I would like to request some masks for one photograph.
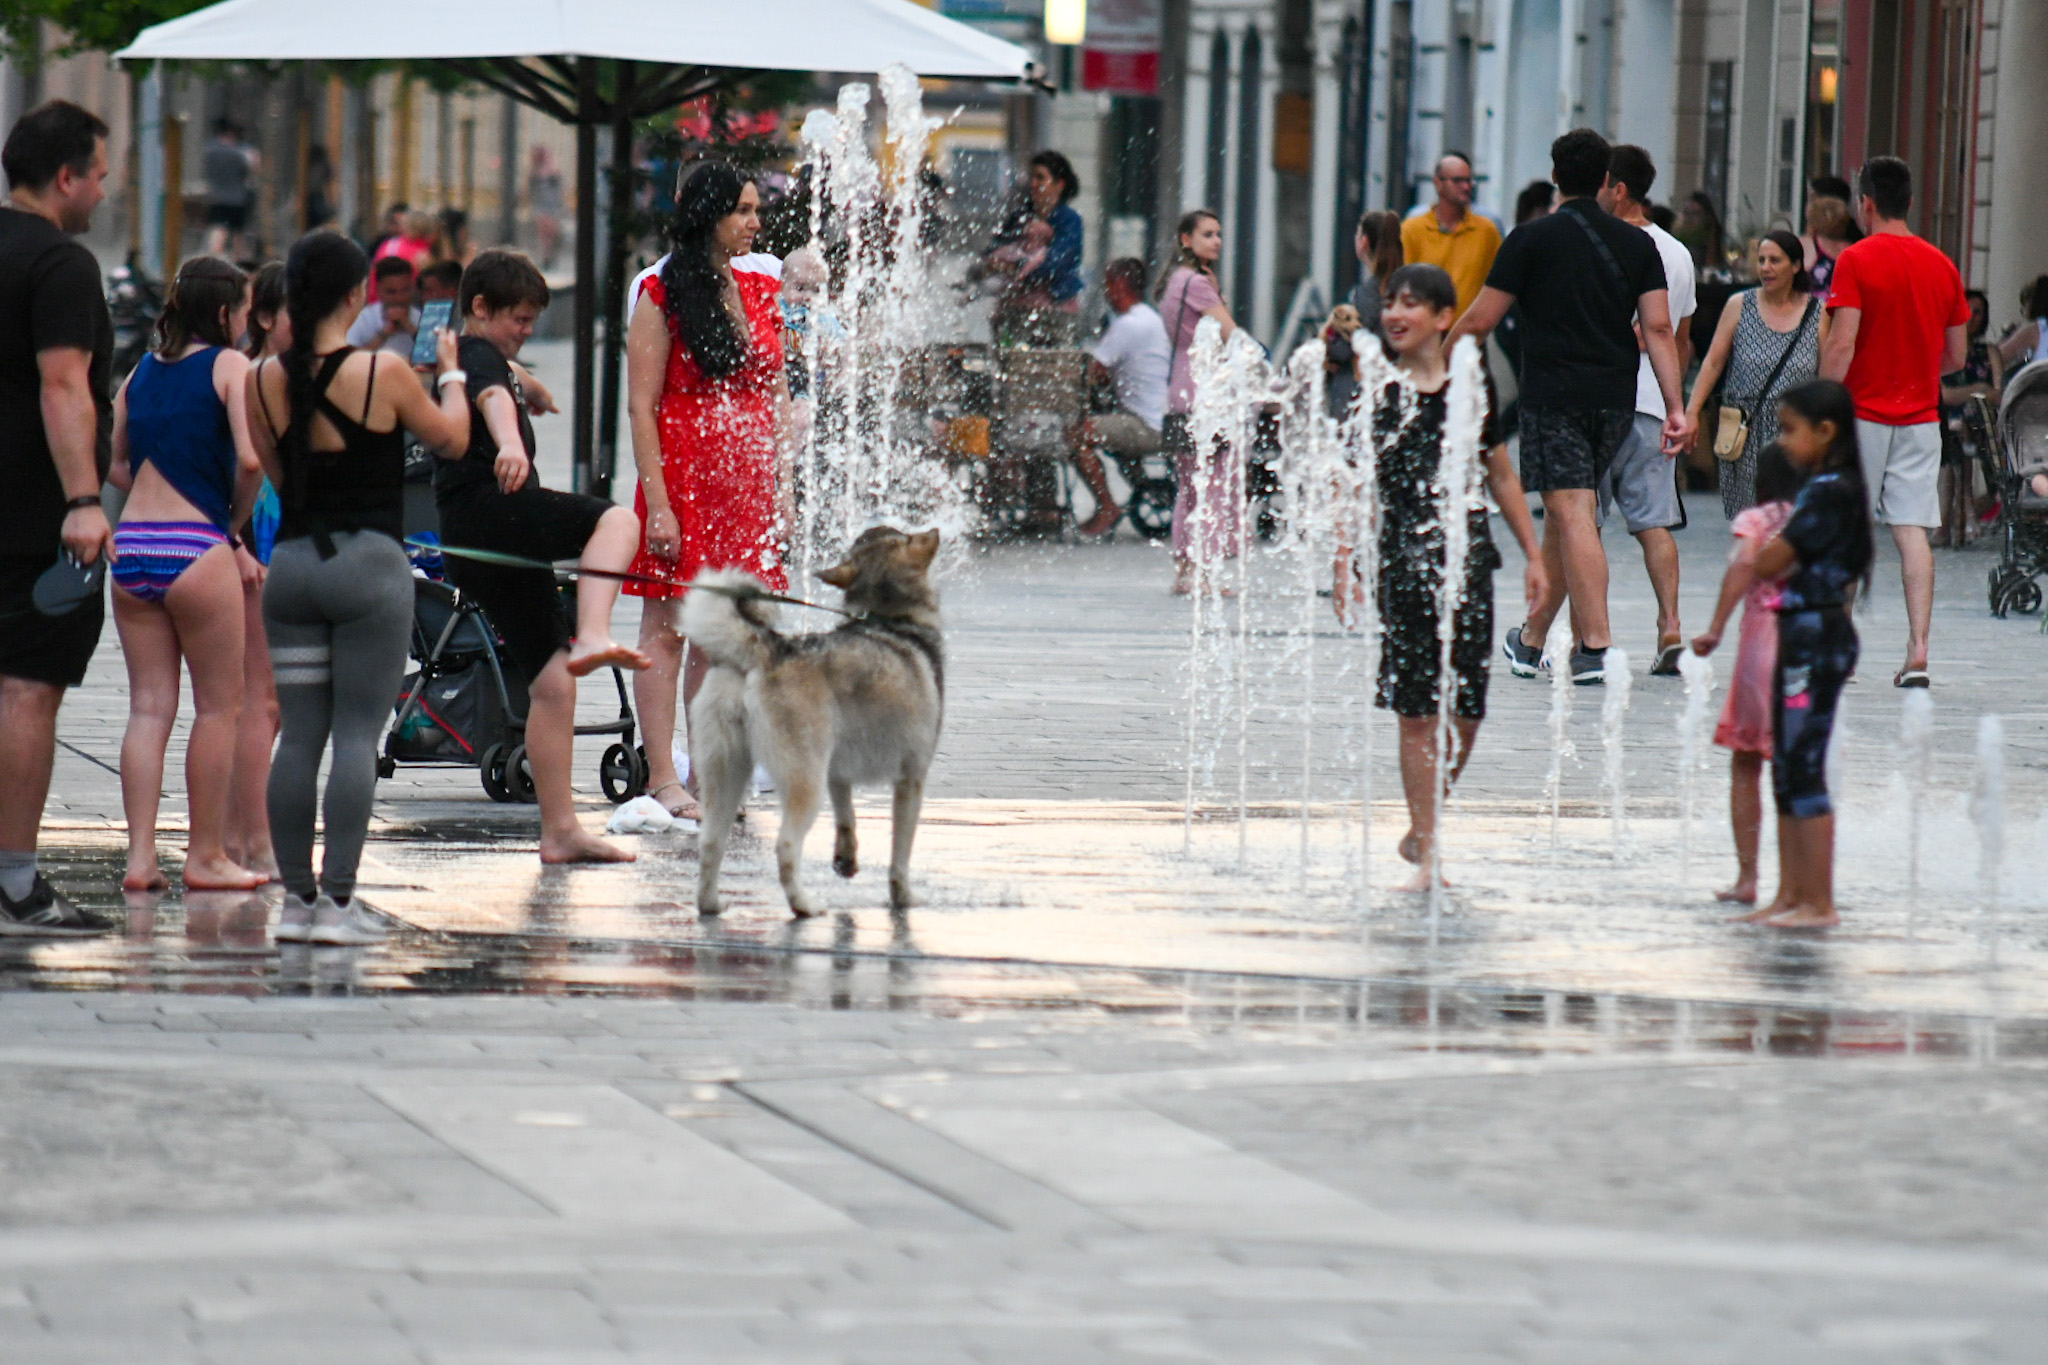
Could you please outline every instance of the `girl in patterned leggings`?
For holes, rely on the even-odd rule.
[[[1822,928],[1840,923],[1833,892],[1834,819],[1824,768],[1838,700],[1857,662],[1858,640],[1849,613],[1858,585],[1868,591],[1874,547],[1871,513],[1858,450],[1853,404],[1847,389],[1832,380],[1813,380],[1785,392],[1780,399],[1780,447],[1809,476],[1783,529],[1759,551],[1754,565],[1759,578],[1785,576],[1778,603],[1778,658],[1773,677],[1773,786],[1779,818],[1782,876],[1777,898],[1747,918],[1781,928]]]

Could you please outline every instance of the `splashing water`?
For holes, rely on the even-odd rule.
[[[1560,842],[1561,797],[1565,763],[1577,753],[1569,734],[1573,687],[1569,661],[1572,648],[1572,633],[1568,615],[1561,611],[1551,624],[1546,636],[1544,650],[1551,672],[1551,687],[1548,727],[1551,744],[1551,760],[1545,793],[1550,807],[1550,844],[1553,855],[1559,851]]]
[[[1605,655],[1605,693],[1602,704],[1603,780],[1609,797],[1612,853],[1617,862],[1624,857],[1627,843],[1625,799],[1625,724],[1631,696],[1632,682],[1627,653],[1618,646],[1612,646]]]
[[[1906,689],[1901,705],[1899,753],[1906,794],[1908,831],[1907,854],[1907,884],[1910,933],[1920,900],[1921,850],[1926,798],[1931,776],[1933,747],[1933,704],[1929,692],[1923,689]]]
[[[1678,665],[1685,691],[1685,704],[1679,723],[1680,775],[1680,837],[1679,888],[1682,894],[1690,884],[1690,863],[1698,774],[1706,756],[1704,741],[1715,678],[1712,660],[1685,648],[1679,655]]]
[[[922,246],[926,205],[919,171],[939,121],[924,115],[918,77],[898,65],[880,73],[889,174],[870,145],[869,114],[874,90],[862,81],[842,85],[834,110],[812,110],[801,127],[804,167],[813,186],[809,249],[834,265],[805,358],[815,405],[799,457],[797,518],[791,554],[800,577],[837,558],[864,527],[878,523],[939,527],[950,562],[959,563],[979,520],[969,491],[944,460],[933,457],[931,346],[961,328],[961,311],[933,275],[933,255]]]
[[[1482,506],[1479,487],[1482,469],[1480,450],[1486,411],[1486,396],[1478,346],[1469,338],[1462,340],[1451,357],[1451,376],[1443,438],[1434,491],[1436,514],[1444,545],[1438,600],[1438,708],[1436,781],[1429,797],[1434,808],[1429,877],[1431,939],[1435,939],[1443,895],[1442,860],[1444,802],[1458,748],[1455,732],[1457,677],[1454,665],[1457,617],[1465,602],[1471,513]]]

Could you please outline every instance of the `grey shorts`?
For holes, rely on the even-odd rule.
[[[1611,508],[1618,507],[1630,534],[1679,526],[1683,520],[1674,470],[1675,459],[1666,456],[1661,449],[1663,422],[1657,418],[1637,411],[1631,427],[1598,485],[1598,515],[1602,524]]]
[[[1936,422],[1904,426],[1888,426],[1859,418],[1856,423],[1860,456],[1875,520],[1884,524],[1937,528],[1942,524],[1937,493],[1941,454],[1940,424]]]
[[[1142,418],[1127,412],[1110,412],[1096,415],[1089,420],[1093,435],[1100,448],[1114,455],[1137,456],[1158,453],[1164,448],[1161,432],[1145,423]]]
[[[1528,408],[1525,404],[1519,416],[1521,474],[1526,491],[1539,494],[1556,491],[1597,489],[1629,432],[1633,409]]]

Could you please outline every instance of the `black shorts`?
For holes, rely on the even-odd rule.
[[[239,233],[246,228],[250,214],[249,206],[243,205],[209,204],[207,211],[207,223],[211,226],[221,226],[234,233]]]
[[[580,558],[600,519],[614,505],[598,498],[536,487],[531,482],[512,495],[500,493],[494,484],[481,483],[442,492],[437,499],[443,546],[477,548],[553,562]],[[446,559],[447,578],[483,609],[503,641],[512,666],[530,685],[556,653],[567,649],[573,638],[571,623],[553,572],[488,565],[449,554]]]
[[[105,591],[95,594],[65,616],[47,617],[35,610],[31,600],[32,587],[41,574],[56,562],[56,554],[45,556],[0,556],[0,675],[66,688],[81,684],[104,627]]]
[[[1778,815],[1811,819],[1833,813],[1826,780],[1826,760],[1839,698],[1858,661],[1859,641],[1846,609],[1838,607],[1781,612],[1778,618],[1779,655],[1773,678],[1773,788]]]
[[[1431,717],[1438,714],[1441,647],[1439,638],[1440,602],[1437,582],[1382,574],[1380,589],[1382,640],[1376,705],[1404,717]],[[1491,561],[1483,560],[1469,575],[1455,619],[1451,662],[1455,679],[1454,712],[1460,719],[1484,720],[1494,642],[1494,605]],[[1480,550],[1497,555],[1489,544]]]
[[[1534,493],[1571,490],[1594,490],[1601,484],[1612,461],[1631,432],[1635,414],[1631,408],[1603,409],[1548,408],[1533,410],[1524,404],[1519,413],[1520,471],[1525,490]]]

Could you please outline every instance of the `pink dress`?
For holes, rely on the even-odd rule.
[[[1172,548],[1176,559],[1211,564],[1240,554],[1243,538],[1243,472],[1233,448],[1220,443],[1199,460],[1191,447],[1173,450],[1177,483],[1172,525]],[[1160,299],[1159,311],[1168,324],[1172,356],[1169,378],[1169,414],[1189,414],[1195,400],[1190,348],[1204,312],[1223,303],[1214,278],[1209,273],[1182,266],[1173,272]]]
[[[1777,605],[1780,587],[1776,581],[1755,580],[1745,596],[1734,671],[1713,741],[1724,748],[1770,757],[1773,745],[1772,678],[1777,656]],[[1731,523],[1735,540],[1730,563],[1752,563],[1765,543],[1779,532],[1791,515],[1792,503],[1780,501],[1746,508]]]

